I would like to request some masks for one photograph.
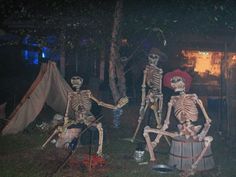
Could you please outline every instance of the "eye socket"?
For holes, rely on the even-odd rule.
[[[159,56],[155,54],[149,54],[149,56],[147,57],[152,58],[159,58]]]
[[[176,83],[182,81],[183,79],[179,77],[175,77],[171,79],[172,84],[173,83]]]
[[[83,78],[82,78],[78,76],[74,76],[71,78],[71,82],[76,83],[82,83],[83,82]]]

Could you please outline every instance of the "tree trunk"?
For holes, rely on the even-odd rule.
[[[109,70],[109,82],[113,98],[114,102],[116,103],[120,98],[121,97],[126,95],[125,79],[123,67],[120,60],[119,49],[119,45],[120,35],[119,35],[121,23],[122,16],[123,0],[118,0],[116,4],[114,15],[114,21],[112,34],[112,38],[110,50]]]

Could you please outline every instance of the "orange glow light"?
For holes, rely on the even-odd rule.
[[[221,60],[223,56],[223,54],[222,52],[196,51],[184,51],[183,49],[182,53],[185,58],[192,61],[191,63],[192,63],[195,73],[196,71],[199,75],[203,75],[207,73],[211,75],[218,76],[220,75],[220,68]],[[188,60],[187,62],[189,63]]]

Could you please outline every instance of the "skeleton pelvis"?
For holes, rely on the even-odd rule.
[[[179,130],[182,135],[191,136],[193,136],[197,134],[200,130],[202,126],[201,125],[195,126],[194,125],[178,124],[178,126]]]
[[[83,123],[87,125],[88,124],[94,121],[95,121],[96,118],[89,112],[87,112],[83,113],[85,112],[78,113],[77,111],[76,116],[76,121],[79,123]]]
[[[153,102],[155,103],[151,103],[150,108],[154,111],[160,110],[159,109],[159,104],[158,106],[157,102]]]

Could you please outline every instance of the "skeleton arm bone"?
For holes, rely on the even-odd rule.
[[[163,71],[160,67],[159,70],[160,68],[160,73],[162,79],[163,72]],[[160,80],[160,86],[161,86],[162,86],[162,80],[161,78]],[[162,88],[160,87],[161,90],[162,93]]]
[[[197,100],[196,100],[198,105],[199,105],[204,116],[206,121],[204,125],[204,127],[201,132],[202,133],[198,134],[199,141],[200,140],[201,140],[205,137],[208,132],[211,125],[210,123],[213,121],[209,118],[209,117],[205,109],[201,100],[197,98]]]
[[[117,109],[117,107],[113,105],[105,103],[101,101],[100,101],[92,95],[90,95],[90,98],[94,101],[100,106],[101,106],[111,109]]]
[[[58,126],[50,136],[41,147],[42,149],[45,148],[45,147],[51,140],[56,134],[60,134],[61,132],[65,131],[69,124],[73,123],[69,121],[69,119],[68,114],[70,105],[71,97],[72,93],[70,91],[67,96],[67,102],[66,109],[64,117],[64,122],[63,126]]]
[[[91,91],[89,94],[89,98],[96,102],[97,104],[106,108],[113,109],[121,108],[122,107],[126,104],[128,103],[128,98],[126,97],[122,98],[117,102],[119,103],[115,106],[111,104],[105,103],[101,101],[100,101],[91,94]]]
[[[171,97],[171,99],[168,103],[168,108],[166,116],[164,123],[164,124],[161,129],[162,130],[166,130],[168,128],[170,121],[170,116],[173,104],[173,100]]]
[[[139,109],[141,116],[143,113],[145,103],[146,93],[146,85],[147,73],[147,69],[145,69],[144,72],[143,80],[142,87],[142,97],[140,111]]]
[[[68,115],[70,105],[71,97],[71,92],[69,92],[67,98],[67,103],[66,110],[64,118],[64,124],[65,126],[68,122],[68,118],[69,120]]]

